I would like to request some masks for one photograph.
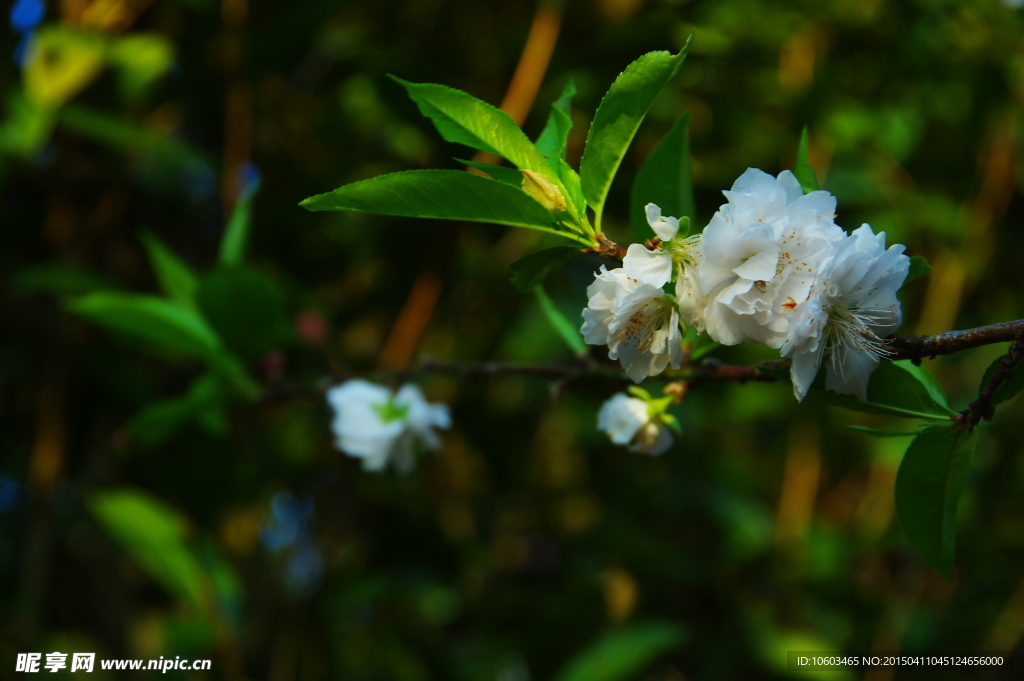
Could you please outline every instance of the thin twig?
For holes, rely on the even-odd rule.
[[[956,420],[970,432],[979,424],[981,420],[991,421],[994,415],[994,398],[999,387],[1011,377],[1014,369],[1024,356],[1024,340],[1017,340],[1012,344],[989,381],[981,390],[977,399],[970,403],[969,407],[961,413]],[[1024,338],[1023,332],[1019,338]]]

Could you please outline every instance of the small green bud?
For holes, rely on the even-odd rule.
[[[556,213],[563,212],[568,208],[565,199],[557,187],[541,174],[526,170],[520,170],[523,176],[522,189],[526,194],[540,203],[549,210]]]

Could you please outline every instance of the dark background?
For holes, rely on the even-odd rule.
[[[514,74],[537,8],[529,2],[160,0],[150,3],[112,0],[103,14],[83,0],[48,3],[39,30],[89,31],[108,46],[139,35],[171,49],[167,70],[147,67],[139,53],[65,80],[16,64],[17,30],[0,30],[0,82],[7,104],[0,135],[0,444],[0,676],[9,677],[17,652],[96,652],[99,658],[211,657],[211,673],[168,672],[167,678],[404,680],[408,679],[784,679],[786,650],[907,651],[1017,650],[1024,630],[1024,505],[1019,403],[1009,402],[982,430],[970,483],[960,506],[957,568],[947,581],[910,550],[893,512],[893,481],[907,438],[869,439],[844,428],[851,424],[909,429],[908,424],[795,403],[786,384],[702,386],[675,409],[684,434],[667,454],[654,459],[615,448],[595,428],[597,408],[622,385],[606,382],[558,385],[518,375],[474,381],[434,376],[420,380],[429,399],[450,403],[455,421],[440,453],[424,455],[413,475],[371,474],[333,448],[321,390],[332,378],[398,367],[411,355],[527,362],[571,359],[533,300],[508,284],[508,263],[555,240],[512,229],[301,210],[298,201],[350,181],[409,168],[456,168],[471,151],[443,142],[387,73],[415,82],[441,82],[499,105]],[[866,221],[936,268],[904,289],[904,333],[929,333],[1021,318],[1020,167],[1024,16],[997,0],[772,0],[581,0],[548,7],[562,23],[548,70],[524,128],[533,138],[568,77],[577,83],[568,161],[577,168],[591,115],[614,77],[644,51],[678,48],[696,30],[689,60],[656,101],[614,183],[605,221],[609,236],[627,243],[629,186],[638,166],[680,113],[689,108],[699,225],[712,215],[732,181],[750,165],[774,173],[792,166],[802,126],[811,129],[811,161],[839,204],[838,223],[850,231]],[[210,270],[241,182],[258,174],[247,263],[279,286],[289,327],[270,351],[246,357],[251,373],[272,390],[256,402],[232,401],[223,433],[191,421],[149,444],[126,425],[146,406],[182,394],[202,371],[198,364],[86,323],[62,308],[73,295],[105,289],[158,293],[139,234],[149,229],[198,272]],[[94,501],[127,489],[181,518],[180,544],[149,544],[143,516],[99,518]],[[958,409],[974,397],[983,369],[1003,350],[996,345],[929,363]],[[549,293],[575,324],[598,261],[580,258],[548,280]],[[560,676],[572,659],[596,650],[607,676]],[[203,585],[203,598],[189,600],[170,555],[177,550]],[[955,672],[877,672],[871,679],[974,678]],[[729,348],[714,355],[736,363],[769,359],[767,349]]]

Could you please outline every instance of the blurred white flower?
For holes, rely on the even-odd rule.
[[[630,451],[655,455],[663,454],[673,443],[674,438],[662,416],[648,401],[622,393],[617,393],[603,404],[598,414],[598,429],[606,433],[615,444],[628,446]]]
[[[447,405],[427,403],[417,385],[405,385],[394,395],[388,388],[356,378],[327,391],[327,400],[335,414],[332,425],[336,446],[350,456],[363,459],[363,470],[381,471],[390,463],[403,473],[411,471],[414,460],[414,448],[418,443],[431,450],[439,449],[440,442],[434,428],[450,428],[450,415]]]
[[[782,350],[783,356],[792,358],[791,372],[795,395],[799,401],[804,398],[820,366],[823,353],[828,353],[830,369],[826,378],[826,388],[841,394],[852,394],[862,400],[866,399],[868,381],[880,359],[888,354],[882,339],[894,332],[902,322],[901,306],[894,293],[903,284],[909,269],[909,258],[903,254],[905,246],[896,244],[885,250],[885,233],[874,234],[866,223],[836,245],[834,254],[819,268],[810,294],[790,313],[790,328]]]
[[[730,191],[723,192],[728,200],[714,216],[703,233],[696,271],[702,294],[709,297],[704,311],[708,334],[716,341],[728,345],[744,342],[761,342],[778,349],[787,338],[789,312],[807,298],[819,266],[832,254],[833,246],[846,235],[833,221],[836,205],[836,199],[826,191],[817,191],[804,195],[798,181],[790,171],[784,171],[776,178],[752,167],[738,178]]]
[[[682,359],[681,334],[677,309],[671,298],[659,287],[628,276],[622,267],[609,271],[603,266],[587,290],[589,304],[582,312],[585,321],[581,329],[585,342],[592,344],[608,344],[610,359],[618,359],[629,377],[637,384],[647,377],[659,374],[670,364],[677,369]]]

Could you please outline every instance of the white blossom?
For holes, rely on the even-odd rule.
[[[652,415],[649,402],[623,393],[617,393],[603,404],[598,414],[598,429],[606,433],[615,444],[628,446],[631,451],[653,455],[663,454],[670,447],[674,439],[665,422],[657,415]]]
[[[610,359],[618,359],[629,377],[637,384],[647,377],[659,374],[670,364],[677,369],[682,359],[681,335],[678,312],[672,300],[661,288],[627,275],[623,267],[609,271],[603,266],[587,290],[588,304],[581,315],[586,319],[580,330],[588,344],[608,344]]]
[[[787,338],[789,314],[809,293],[819,267],[832,253],[833,245],[843,238],[844,232],[833,221],[837,200],[826,191],[814,191],[804,196],[798,181],[790,171],[784,171],[776,178],[752,167],[742,174],[724,195],[728,200],[715,215],[703,232],[695,270],[701,293],[708,297],[704,313],[708,333],[715,341],[728,345],[744,342],[761,342],[778,349]]]
[[[332,425],[336,446],[350,456],[363,459],[363,470],[381,471],[391,462],[401,473],[412,470],[414,449],[418,443],[430,450],[437,450],[441,444],[434,428],[450,428],[450,415],[447,406],[427,402],[416,385],[405,385],[395,394],[385,387],[356,378],[327,391],[327,399],[335,414]]]
[[[673,270],[677,273],[675,290],[680,316],[685,324],[700,333],[705,329],[703,309],[707,300],[700,290],[695,268],[700,256],[699,248],[701,236],[679,237],[679,220],[674,217],[663,217],[660,207],[650,202],[645,208],[647,220],[660,241],[653,251],[640,244],[630,244],[623,260],[623,268],[629,277],[660,287],[672,280]]]
[[[885,250],[885,233],[874,234],[866,223],[842,240],[816,274],[812,289],[790,314],[790,328],[782,350],[783,356],[792,358],[791,372],[795,395],[799,401],[805,396],[820,366],[823,353],[827,353],[829,361],[826,388],[842,394],[852,394],[862,400],[866,399],[868,380],[881,358],[888,354],[882,339],[894,332],[902,322],[901,308],[894,292],[903,284],[909,269],[909,258],[903,254],[905,246],[896,244]]]

